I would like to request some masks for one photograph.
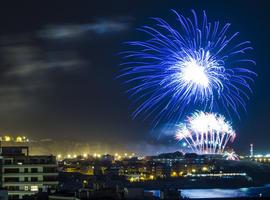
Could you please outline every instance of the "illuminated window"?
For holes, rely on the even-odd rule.
[[[29,190],[34,191],[38,191],[38,186],[31,186],[31,189]]]
[[[24,190],[27,191],[29,190],[29,187],[28,186],[24,186]]]

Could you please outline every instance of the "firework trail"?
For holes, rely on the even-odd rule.
[[[149,38],[142,41],[135,41],[127,42],[129,50],[121,53],[124,60],[122,66],[120,77],[128,87],[127,93],[134,102],[137,107],[133,114],[134,117],[141,114],[147,117],[152,116],[155,123],[162,121],[178,122],[186,113],[194,109],[200,109],[206,111],[223,111],[231,118],[231,113],[239,117],[239,110],[246,110],[246,103],[252,91],[250,86],[256,74],[248,68],[255,63],[253,60],[246,58],[246,51],[252,50],[249,41],[238,42],[237,38],[239,34],[238,32],[231,34],[228,31],[230,24],[221,25],[217,20],[213,23],[208,22],[205,12],[203,12],[202,21],[198,20],[196,13],[192,10],[193,18],[185,17],[173,10],[177,21],[171,25],[161,18],[152,18],[155,24],[153,27],[149,26],[144,26],[138,29],[146,34]]]
[[[193,152],[199,154],[222,154],[226,146],[229,141],[233,142],[236,136],[236,135],[230,123],[231,122],[226,121],[224,117],[221,115],[210,113],[206,113],[201,111],[198,111],[192,114],[192,116],[188,117],[186,123],[181,123],[178,127],[177,134],[176,132],[175,138],[180,141],[185,140]]]
[[[239,156],[234,152],[236,151],[225,151],[223,157],[227,158],[225,159],[228,160],[239,160]]]

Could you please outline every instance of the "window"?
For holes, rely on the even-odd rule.
[[[21,150],[24,155],[28,155],[28,147],[26,148],[21,149]]]
[[[31,173],[37,173],[38,171],[38,169],[36,168],[31,168]]]
[[[43,170],[44,173],[56,173],[57,172],[57,168],[55,167],[44,167]]]
[[[12,160],[6,160],[5,159],[4,164],[12,164]]]
[[[33,187],[32,185],[30,190],[33,191],[38,191],[38,186],[34,185]]]
[[[19,199],[19,195],[11,195],[10,194],[9,199],[14,199],[15,200]]]
[[[24,159],[18,159],[17,162],[18,165],[20,163],[21,166],[25,161]]]
[[[26,182],[30,181],[28,179],[28,177],[24,177],[24,181]]]
[[[38,178],[36,177],[31,177],[31,182],[37,182],[38,180]]]
[[[30,159],[30,163],[33,164],[39,163],[38,162],[38,160],[36,159]]]
[[[3,188],[7,189],[5,190],[9,190],[14,191],[19,190],[19,186],[7,186]]]
[[[24,168],[24,173],[28,173],[28,168]]]
[[[24,186],[24,190],[27,191],[29,190],[29,186]]]
[[[5,170],[4,168],[4,173],[19,173],[19,168],[6,168]]]
[[[5,177],[4,182],[19,182],[19,177]]]
[[[57,176],[43,176],[43,181],[57,181]]]

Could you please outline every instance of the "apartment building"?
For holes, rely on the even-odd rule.
[[[49,155],[29,155],[29,150],[27,146],[10,146],[6,147],[1,147],[1,187],[7,190],[8,192],[9,199],[22,199],[32,195],[40,191],[47,192],[55,190],[58,184],[57,176],[58,177],[56,158],[55,156]]]

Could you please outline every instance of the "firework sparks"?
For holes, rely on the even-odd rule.
[[[175,138],[180,141],[184,139],[192,150],[194,152],[198,154],[219,154],[223,153],[226,146],[229,141],[233,142],[236,135],[230,123],[221,115],[211,113],[207,113],[200,111],[201,112],[196,112],[191,116],[187,119],[186,123],[181,123],[178,127],[177,134],[176,132]]]
[[[225,151],[223,157],[225,157],[227,161],[228,160],[239,160],[239,158],[237,154],[236,155],[235,151],[232,151],[228,152],[230,151]]]
[[[134,118],[139,114],[143,114],[147,117],[152,116],[157,124],[160,120],[179,121],[184,113],[195,108],[199,108],[205,111],[215,111],[223,110],[227,114],[234,113],[239,117],[239,109],[245,110],[246,105],[249,95],[252,91],[250,86],[256,74],[247,67],[251,64],[256,64],[253,60],[245,59],[245,52],[252,49],[249,41],[239,42],[234,42],[239,33],[229,34],[228,31],[230,24],[226,24],[222,27],[218,21],[212,23],[208,22],[205,12],[203,12],[203,17],[200,23],[196,14],[193,10],[193,20],[174,11],[177,21],[176,26],[172,26],[164,20],[159,18],[153,18],[156,24],[154,27],[147,26],[143,26],[140,30],[147,34],[150,38],[144,41],[133,41],[127,43],[132,50],[123,52],[122,55],[126,61],[121,65],[123,66],[120,77],[124,79],[129,88],[127,92],[134,101],[138,108],[134,112]]]

